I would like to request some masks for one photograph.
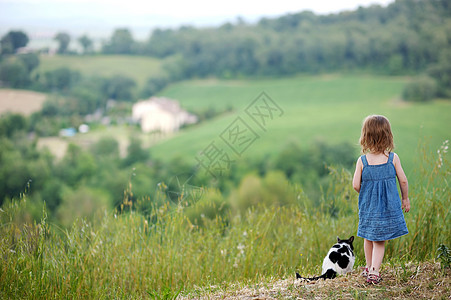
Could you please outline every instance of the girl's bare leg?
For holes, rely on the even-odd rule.
[[[373,249],[373,242],[366,239],[364,239],[364,250],[366,262],[366,266],[368,269],[369,270],[372,265]]]
[[[385,247],[385,241],[376,241],[372,242],[372,256],[371,267],[370,271],[376,272],[379,273],[380,267],[381,266],[384,255]],[[365,253],[366,255],[366,250]]]

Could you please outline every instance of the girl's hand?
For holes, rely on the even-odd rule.
[[[408,212],[410,211],[410,202],[409,198],[405,198],[407,199],[402,199],[402,207],[403,211],[407,213]]]

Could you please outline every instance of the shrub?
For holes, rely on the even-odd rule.
[[[71,226],[73,222],[79,219],[85,218],[92,222],[96,216],[98,214],[111,209],[111,201],[109,195],[102,190],[85,187],[82,187],[74,191],[68,189],[63,195],[62,203],[57,210],[57,216],[63,226],[67,227]]]
[[[403,99],[409,101],[414,101],[419,102],[432,100],[436,96],[437,92],[437,87],[436,83],[432,78],[428,77],[420,77],[406,85],[403,91]]]
[[[207,220],[213,220],[219,216],[223,219],[227,218],[229,210],[229,204],[225,200],[219,191],[214,189],[208,189],[202,197],[197,202],[190,206],[185,209],[185,213],[191,223],[196,225],[203,226]]]
[[[0,66],[0,82],[12,88],[22,88],[28,86],[30,83],[29,75],[26,65],[21,61],[14,61],[8,60],[1,63]]]

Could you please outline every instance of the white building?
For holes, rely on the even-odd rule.
[[[134,121],[140,122],[141,128],[143,132],[149,132],[158,131],[164,133],[172,133],[178,131],[181,126],[185,124],[193,124],[198,121],[197,117],[182,109],[177,101],[162,97],[152,97],[147,100],[140,101],[133,105],[132,110],[132,117]]]

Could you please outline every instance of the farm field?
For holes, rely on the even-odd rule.
[[[188,81],[172,85],[162,91],[160,95],[179,100],[184,107],[190,110],[212,107],[219,110],[232,105],[234,111],[179,132],[175,137],[161,142],[151,148],[151,156],[167,160],[179,155],[195,162],[195,157],[212,142],[227,148],[219,136],[239,117],[260,137],[241,154],[244,159],[261,159],[266,155],[275,155],[288,143],[294,141],[306,146],[317,140],[332,143],[348,142],[355,145],[355,155],[359,150],[358,141],[362,121],[368,114],[382,114],[387,116],[391,121],[397,146],[395,150],[402,158],[408,172],[413,170],[419,143],[425,142],[431,149],[438,149],[443,142],[451,137],[451,101],[438,100],[427,103],[407,103],[400,100],[401,92],[408,78],[395,77],[357,76],[345,75],[326,75],[322,76],[299,76],[291,78],[277,79],[231,81],[211,79]],[[267,118],[267,124],[263,130],[246,114],[245,110],[263,91],[284,111],[281,116],[279,111],[274,113],[273,119]]]
[[[148,57],[117,55],[102,55],[98,56],[94,55],[88,56],[40,56],[40,64],[36,72],[43,73],[47,71],[63,67],[67,67],[80,72],[85,76],[113,76],[118,74],[129,77],[135,80],[138,86],[142,87],[149,77],[157,74],[160,70],[161,60]]]
[[[25,115],[29,115],[35,112],[40,110],[43,104],[47,97],[47,94],[30,91],[22,90],[4,89],[0,89],[0,115],[6,112],[21,113]]]

